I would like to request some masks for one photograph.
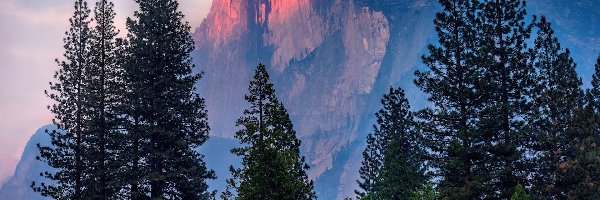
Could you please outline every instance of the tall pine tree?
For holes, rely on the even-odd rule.
[[[55,92],[45,92],[48,97],[56,102],[49,109],[54,115],[53,122],[59,130],[47,131],[53,146],[43,146],[37,145],[40,152],[38,159],[46,163],[56,171],[53,172],[44,172],[40,175],[50,180],[49,184],[44,183],[38,184],[32,183],[33,190],[44,196],[56,199],[83,199],[92,192],[89,183],[89,177],[86,171],[90,163],[85,160],[87,152],[88,140],[85,135],[88,130],[85,125],[88,111],[85,96],[89,94],[85,87],[86,83],[86,70],[89,66],[90,44],[89,9],[86,1],[76,0],[74,8],[74,15],[69,19],[70,27],[63,40],[65,52],[63,61],[56,60],[60,69],[53,75],[57,82],[50,84],[50,89]]]
[[[86,106],[89,110],[89,120],[84,126],[88,127],[87,136],[87,152],[85,157],[89,166],[86,170],[90,180],[89,184],[92,191],[86,198],[91,199],[105,199],[115,198],[122,186],[119,177],[119,172],[124,163],[118,156],[123,152],[121,141],[122,134],[119,108],[122,100],[123,83],[123,71],[117,59],[117,55],[120,43],[116,37],[118,33],[114,24],[115,11],[113,3],[106,0],[96,1],[94,12],[95,27],[91,32],[90,45],[91,49],[89,57],[90,61],[86,75],[87,79],[85,87],[89,92],[86,96]]]
[[[513,194],[515,185],[525,182],[528,172],[524,154],[528,146],[529,136],[525,129],[525,119],[530,109],[530,103],[527,97],[528,92],[532,87],[533,67],[529,64],[526,41],[530,36],[532,24],[525,24],[526,4],[524,0],[484,0],[480,17],[482,22],[477,28],[482,31],[477,40],[479,44],[478,52],[479,64],[483,72],[482,81],[482,89],[484,105],[482,109],[480,120],[480,134],[489,135],[491,140],[487,141],[490,145],[489,151],[491,159],[486,167],[494,178],[492,182],[493,192],[488,194],[488,198],[497,198],[508,199]]]
[[[126,197],[133,199],[209,199],[213,194],[207,191],[206,179],[214,178],[214,172],[206,168],[203,158],[195,149],[207,140],[209,132],[205,102],[195,91],[194,85],[201,78],[201,74],[192,74],[193,63],[189,55],[195,46],[189,32],[190,26],[182,21],[185,16],[178,10],[179,4],[174,0],[135,0],[140,9],[134,13],[135,19],[128,19],[127,23],[129,43],[125,54],[124,75],[127,85],[123,111],[128,116],[126,148],[122,157],[128,161],[124,179],[128,181]]]
[[[528,195],[525,189],[524,189],[522,185],[518,184],[515,188],[515,192],[514,193],[511,197],[510,200],[531,200],[531,198],[529,194]]]
[[[594,111],[594,107],[593,98],[590,92],[587,92],[585,99],[586,104],[581,106],[575,111],[572,119],[573,123],[567,132],[561,143],[566,143],[561,151],[561,160],[556,165],[556,178],[554,190],[556,194],[556,199],[578,199],[591,200],[600,198],[600,149],[597,145],[599,144],[600,130],[600,115]]]
[[[561,188],[557,184],[558,165],[564,157],[561,151],[565,150],[569,141],[567,133],[574,126],[573,117],[576,111],[580,106],[580,97],[582,93],[580,88],[582,84],[576,72],[576,67],[570,56],[568,49],[562,50],[558,41],[554,34],[549,22],[547,22],[545,17],[541,17],[540,22],[537,23],[538,31],[532,56],[533,65],[537,71],[536,84],[532,95],[533,105],[530,124],[534,140],[533,150],[535,154],[533,180],[532,179],[534,195],[537,199],[561,199],[565,197],[561,195]]]
[[[600,199],[600,149],[597,144],[600,144],[600,116],[597,103],[599,98],[598,93],[600,86],[600,82],[598,78],[600,73],[600,57],[595,67],[595,72],[592,78],[592,87],[585,93],[585,97],[579,107],[574,113],[572,117],[572,124],[567,131],[561,142],[564,145],[560,152],[561,158],[555,169],[556,177],[555,190],[558,198],[565,199]]]
[[[367,145],[362,153],[363,157],[363,161],[361,161],[361,166],[359,170],[359,175],[361,180],[357,180],[358,185],[360,189],[354,191],[357,196],[357,199],[365,198],[368,195],[372,194],[376,191],[375,184],[380,173],[384,158],[382,146],[383,141],[379,141],[383,137],[379,131],[377,127],[375,127],[375,133],[367,135]]]
[[[284,200],[301,199],[316,199],[313,189],[313,183],[308,178],[305,171],[309,168],[305,163],[304,157],[300,155],[300,142],[296,137],[293,127],[286,110],[277,98],[272,84],[269,80],[269,76],[264,65],[259,64],[255,72],[254,78],[249,84],[249,94],[245,96],[246,101],[250,104],[250,108],[244,111],[244,116],[237,120],[236,125],[243,128],[235,133],[235,137],[239,139],[244,146],[232,149],[233,153],[242,157],[242,168],[230,167],[233,178],[227,180],[228,189],[220,196],[225,199],[233,198],[238,199],[280,199]],[[229,190],[235,188],[235,194]]]
[[[593,103],[593,105],[596,113],[600,113],[600,54],[597,59],[597,61],[595,65],[595,71],[593,75],[592,76],[592,80],[591,84],[592,86],[590,90],[592,101],[589,102]]]
[[[483,92],[486,80],[482,78],[484,66],[481,65],[479,37],[482,33],[480,17],[483,5],[478,1],[450,0],[439,0],[444,9],[437,14],[434,23],[440,45],[429,44],[429,55],[423,56],[423,61],[428,67],[428,71],[416,71],[415,84],[428,94],[433,106],[420,111],[417,115],[420,122],[420,128],[424,136],[423,141],[430,152],[428,158],[436,175],[441,179],[437,187],[441,197],[451,199],[474,199],[487,198],[494,193],[491,183],[494,177],[489,173],[489,145],[494,135],[480,131],[480,119],[485,97]]]
[[[410,198],[412,194],[423,186],[426,180],[424,173],[424,166],[420,156],[424,153],[415,130],[413,117],[408,100],[405,97],[404,92],[401,88],[396,89],[390,88],[389,94],[384,95],[382,100],[383,108],[376,113],[377,121],[377,125],[374,125],[374,134],[369,134],[367,147],[363,153],[364,159],[359,172],[362,180],[358,180],[359,185],[363,191],[355,191],[360,199],[367,196],[374,199],[406,199]]]

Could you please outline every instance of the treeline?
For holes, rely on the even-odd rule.
[[[533,15],[531,23],[526,21],[526,2],[521,0],[439,0],[443,10],[437,13],[434,23],[439,42],[428,46],[429,53],[421,58],[428,69],[416,71],[414,84],[429,96],[430,107],[412,113],[402,89],[391,89],[382,100],[383,109],[376,113],[377,120],[373,133],[368,135],[358,182],[361,189],[356,191],[357,198],[366,199],[600,199],[600,84],[600,56],[597,62],[590,89],[584,90],[569,49],[562,48],[545,16],[538,18]]]
[[[416,72],[415,84],[429,96],[430,107],[413,112],[401,88],[391,88],[381,101],[383,107],[377,114],[373,133],[368,135],[358,182],[357,199],[600,199],[600,93],[600,57],[596,65],[590,89],[584,90],[569,50],[562,48],[546,18],[533,17],[531,22],[526,21],[525,0],[439,0],[444,10],[436,14],[434,25],[440,42],[428,45],[429,53],[422,58],[428,69]],[[195,86],[203,74],[192,73],[194,66],[189,54],[195,49],[189,27],[175,0],[135,0],[140,9],[127,22],[128,35],[124,38],[117,38],[118,32],[115,27],[113,3],[106,0],[97,0],[92,18],[86,0],[76,0],[69,28],[64,39],[64,59],[56,61],[59,67],[46,95],[56,103],[49,107],[59,130],[47,131],[53,144],[49,146],[38,145],[41,160],[54,170],[40,173],[48,181],[41,183],[32,183],[33,190],[53,199],[215,199],[217,191],[209,191],[206,181],[216,178],[196,149],[208,139],[210,131],[204,99],[197,94]],[[228,188],[219,195],[224,199],[316,199],[313,184],[307,177],[305,159],[300,153],[300,143],[284,105],[278,100],[265,66],[259,63],[245,99],[249,106],[235,124],[241,129],[234,134],[243,145],[230,151],[242,158],[242,167],[230,167],[232,178],[226,180]]]
[[[207,120],[208,116],[204,99],[197,94],[195,86],[203,74],[192,73],[194,66],[189,54],[195,49],[190,33],[190,26],[182,21],[184,16],[178,9],[179,4],[174,0],[135,0],[139,8],[127,22],[128,32],[126,38],[117,38],[118,32],[114,25],[115,14],[112,1],[97,0],[92,16],[86,0],[76,0],[69,28],[63,41],[65,51],[63,60],[56,60],[59,67],[54,76],[55,82],[50,83],[50,91],[46,91],[47,96],[55,102],[49,109],[54,115],[53,122],[59,130],[47,131],[51,139],[51,146],[38,145],[40,155],[37,159],[49,165],[53,170],[39,173],[46,181],[39,183],[32,182],[31,188],[43,196],[57,199],[216,199],[216,191],[209,191],[206,181],[216,178],[214,171],[207,168],[202,156],[196,149],[208,139],[210,130]],[[232,178],[227,180],[228,189],[221,194],[222,199],[316,199],[313,184],[305,174],[308,167],[300,153],[300,144],[286,110],[278,100],[264,65],[259,65],[249,87],[249,94],[245,96],[250,106],[235,124],[242,129],[234,134],[244,145],[231,151],[242,158],[242,168],[231,167]]]

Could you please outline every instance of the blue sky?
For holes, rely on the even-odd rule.
[[[72,15],[74,0],[0,0],[0,156],[0,186],[13,172],[25,145],[32,134],[40,127],[51,122],[52,115],[45,107],[51,103],[44,94],[44,90],[48,89],[48,82],[52,81],[53,74],[57,67],[53,60],[63,55],[62,39],[68,27],[68,18]],[[192,27],[197,27],[208,13],[212,0],[180,0],[180,7]],[[117,14],[116,25],[124,35],[126,17],[131,16],[136,8],[134,1],[114,0]],[[88,0],[91,9],[93,7],[95,0]]]

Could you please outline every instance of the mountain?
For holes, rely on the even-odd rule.
[[[50,138],[46,131],[56,130],[56,126],[52,125],[47,125],[38,129],[28,142],[25,148],[19,163],[16,168],[14,175],[5,182],[0,188],[0,199],[13,200],[44,200],[49,199],[43,197],[37,193],[33,192],[30,186],[33,181],[40,183],[46,181],[38,175],[42,172],[52,170],[44,163],[36,160],[36,156],[38,156],[39,152],[36,145],[46,146],[50,145]],[[238,166],[241,161],[238,157],[228,151],[235,147],[239,146],[239,141],[235,139],[212,136],[196,151],[206,156],[204,158],[209,168],[214,170],[219,179],[206,181],[209,185],[209,190],[223,191],[226,188],[225,179],[230,177],[229,168],[230,165]]]
[[[209,15],[192,34],[197,45],[194,56],[198,69],[206,73],[200,84],[199,91],[206,97],[213,134],[231,138],[236,129],[235,121],[247,105],[244,101],[248,83],[256,65],[262,63],[268,66],[279,97],[289,111],[303,145],[303,152],[310,166],[309,176],[316,181],[316,190],[320,199],[340,199],[354,196],[353,191],[356,187],[357,174],[366,135],[370,131],[374,112],[379,109],[379,100],[390,85],[403,87],[414,109],[427,106],[426,96],[412,84],[414,70],[423,66],[419,57],[426,52],[426,44],[437,42],[432,22],[435,14],[440,8],[437,0],[417,0],[413,1],[385,0],[214,0]],[[532,0],[527,3],[530,15],[546,15],[554,24],[558,36],[564,47],[569,47],[580,66],[578,70],[588,85],[594,61],[600,51],[598,22],[600,5],[591,0],[574,1],[562,0],[541,1]]]
[[[279,99],[283,101],[290,114],[303,145],[302,150],[311,168],[309,174],[314,181],[319,199],[342,199],[346,197],[353,197],[366,136],[372,129],[373,115],[380,107],[380,99],[390,86],[403,86],[414,110],[427,106],[426,96],[412,84],[414,70],[422,67],[420,56],[425,53],[427,44],[436,42],[432,20],[439,9],[437,0],[214,0],[209,16],[192,32],[197,47],[193,55],[198,70],[205,73],[198,86],[198,90],[207,101],[212,136],[199,150],[205,157],[208,167],[216,171],[219,179],[208,182],[211,189],[221,191],[225,186],[225,178],[229,177],[228,165],[239,163],[239,159],[229,153],[229,149],[238,145],[238,141],[232,138],[236,130],[235,121],[247,106],[244,99],[251,76],[258,63],[266,64],[276,88]],[[570,48],[578,67],[578,71],[587,86],[593,71],[593,64],[600,51],[600,5],[591,0],[572,1],[568,0],[532,0],[527,2],[529,14],[545,14],[552,23],[563,46]],[[0,189],[0,199],[40,199],[29,188],[31,181],[38,178],[37,173],[45,170],[44,164],[35,160],[36,143],[49,141],[43,131],[52,126],[45,126],[36,132],[27,145],[14,175]]]
[[[276,88],[277,94],[289,111],[299,137],[303,143],[302,149],[310,166],[309,177],[316,180],[317,194],[322,199],[332,199],[353,196],[363,145],[363,141],[371,126],[373,113],[378,109],[379,101],[385,90],[397,80],[409,80],[414,68],[418,65],[426,43],[433,33],[432,21],[438,4],[432,0],[405,1],[343,0],[213,0],[213,5],[207,17],[193,34],[196,45],[194,56],[198,69],[205,73],[198,90],[207,100],[212,133],[224,137],[232,137],[236,129],[235,121],[247,106],[244,99],[253,70],[260,63],[266,64]]]
[[[47,125],[38,129],[32,136],[26,145],[20,160],[12,177],[9,178],[0,189],[0,199],[6,199],[33,200],[44,199],[40,194],[34,193],[30,186],[33,181],[40,183],[42,179],[39,175],[39,172],[48,171],[48,167],[41,162],[36,160],[36,156],[39,156],[39,152],[37,148],[36,144],[46,145],[50,145],[50,139],[46,131],[56,130],[56,126],[52,125]]]

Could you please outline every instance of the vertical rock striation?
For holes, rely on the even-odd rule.
[[[415,66],[413,62],[396,62],[396,56],[409,56],[417,58],[425,44],[424,39],[432,30],[423,31],[425,34],[401,38],[403,32],[413,33],[413,29],[427,27],[433,18],[434,10],[428,0],[403,2],[399,1],[383,1],[375,3],[364,0],[215,0],[208,16],[193,34],[196,44],[195,60],[197,65],[205,74],[198,89],[206,97],[210,116],[209,120],[214,134],[224,137],[232,137],[236,129],[235,121],[246,106],[243,100],[252,70],[260,62],[267,65],[275,83],[277,93],[288,109],[299,136],[302,140],[304,153],[310,166],[309,177],[316,180],[328,171],[340,171],[339,175],[333,176],[339,188],[331,193],[339,194],[335,198],[352,195],[357,175],[357,165],[360,161],[360,142],[370,129],[372,116],[384,91],[390,84],[389,74],[403,75]],[[339,167],[334,166],[335,156],[342,150],[352,152],[352,156],[336,162],[345,163]],[[417,41],[422,43],[412,48],[420,51],[408,52],[405,45]],[[407,16],[418,21],[400,19]]]

